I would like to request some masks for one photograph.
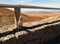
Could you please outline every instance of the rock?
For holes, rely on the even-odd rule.
[[[56,39],[58,37],[58,39],[60,40],[60,36],[59,35],[60,35],[60,16],[58,17],[57,15],[56,17],[47,18],[40,21],[37,21],[34,23],[33,21],[32,23],[31,22],[30,23],[29,22],[25,25],[23,25],[28,27],[23,27],[24,30],[22,30],[20,29],[20,30],[16,29],[15,32],[14,29],[12,30],[9,29],[9,30],[7,29],[8,31],[6,31],[4,30],[5,32],[12,31],[12,33],[14,33],[14,34],[9,34],[0,38],[0,42],[2,42],[3,44],[47,44],[48,43],[52,44],[52,43],[54,44],[57,43],[57,41],[56,41],[57,39]],[[59,40],[58,42],[60,42]],[[8,26],[8,27],[10,27]],[[53,41],[51,42],[51,41]],[[17,42],[15,43],[15,42]],[[30,24],[31,23],[31,24]],[[3,32],[4,33],[4,32]],[[54,42],[55,41],[55,42]]]
[[[2,43],[3,44],[17,44],[16,37],[12,34],[10,35],[8,35],[0,38],[0,40]]]
[[[3,26],[1,29],[0,33],[7,32],[7,31],[11,31],[15,28],[14,27],[13,25],[5,25],[7,26]]]

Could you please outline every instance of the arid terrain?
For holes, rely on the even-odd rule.
[[[0,8],[0,27],[2,27],[2,29],[0,29],[0,44],[59,44],[60,42],[60,14],[59,16],[60,12],[29,12],[21,13],[22,15],[23,21],[23,23],[24,21],[23,26],[25,26],[19,29],[15,28],[17,29],[11,29],[14,27],[12,26],[14,23],[14,17],[15,19],[14,12],[13,11],[8,9],[2,8]],[[11,27],[11,28],[10,29],[10,27]]]
[[[26,12],[24,13],[20,13],[22,14],[23,22],[28,22],[39,21],[46,18],[51,17],[52,17],[56,16],[60,14],[59,12],[54,12],[50,13],[46,12],[48,13],[42,12]],[[11,10],[4,8],[0,8],[0,27],[7,25],[11,25],[15,23],[14,21],[15,15],[14,17],[14,12]]]

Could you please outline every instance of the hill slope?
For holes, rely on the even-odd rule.
[[[15,19],[14,12],[13,11],[5,8],[0,8],[0,27],[5,25],[9,25],[14,24],[14,17]],[[22,12],[22,17],[24,22],[29,22],[38,21],[42,19],[49,18],[47,17],[52,17],[54,15],[48,15],[44,14],[44,15],[41,13],[36,12],[39,14],[33,13],[35,12],[30,13],[32,12],[28,13],[28,16],[25,12],[24,15]],[[34,16],[34,14],[38,15],[36,16]],[[41,14],[41,15],[40,16],[40,14]],[[30,17],[30,15],[31,15],[31,16]]]
[[[17,30],[16,28],[15,30],[6,30],[5,33],[4,30],[2,29],[2,32],[0,31],[0,33],[2,36],[0,36],[0,43],[2,43],[2,44],[12,44],[13,43],[13,44],[17,44],[18,43],[18,44],[33,44],[34,43],[34,44],[41,44],[42,43],[42,44],[58,44],[59,43],[60,44],[60,16],[57,16],[57,17],[51,17],[51,18],[43,19],[43,20],[39,21],[38,22],[36,21],[35,25],[34,25],[34,22],[32,23],[32,25],[29,23],[28,24],[30,24],[30,25],[26,25],[30,27],[23,27],[25,29],[21,31],[21,30]],[[31,26],[30,25],[31,25]]]

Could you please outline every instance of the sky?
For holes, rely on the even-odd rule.
[[[60,0],[0,0],[0,4],[18,4],[27,5],[31,5],[40,6],[53,7],[60,8]],[[24,9],[21,10],[23,11],[27,11],[27,9],[22,10]],[[35,9],[33,9],[34,11],[35,11]],[[36,10],[36,11],[40,11],[38,10]],[[31,11],[30,9],[29,11]]]

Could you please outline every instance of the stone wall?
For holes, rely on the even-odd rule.
[[[58,21],[49,22],[51,23],[47,23],[45,24],[44,22],[44,25],[40,24],[37,25],[32,27],[23,27],[24,30],[20,30],[22,29],[18,30],[17,29],[7,32],[0,33],[0,44],[50,44],[48,43],[52,44],[53,41],[53,44],[56,42],[57,43],[58,42],[60,42],[58,40],[56,41],[56,37],[58,39],[60,39],[59,36],[60,38],[60,20],[56,20]],[[8,34],[7,35],[7,33],[8,33]],[[55,42],[54,43],[54,41],[55,41]]]

